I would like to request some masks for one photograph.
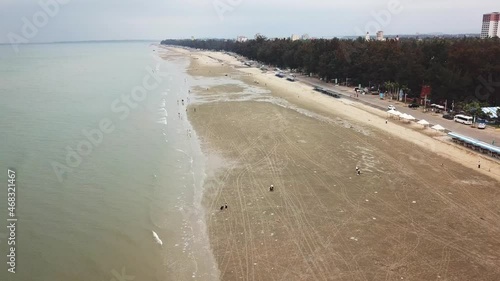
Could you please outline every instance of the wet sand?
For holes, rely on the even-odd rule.
[[[244,101],[220,101],[218,93],[227,88],[230,95],[239,95],[232,84],[191,90],[204,101],[189,107],[189,117],[202,142],[202,149],[207,156],[210,169],[205,184],[206,192],[203,203],[206,208],[210,243],[219,267],[221,280],[498,280],[500,276],[500,184],[496,173],[499,163],[482,159],[482,169],[473,166],[479,157],[442,142],[398,122],[385,123],[385,118],[371,109],[315,94],[299,83],[286,87],[269,75],[260,75],[254,70],[237,69],[207,57],[206,53],[183,53],[193,56],[189,73],[196,76],[215,77],[231,77],[272,92]],[[219,207],[226,203],[229,209],[220,212]],[[361,167],[361,175],[356,175],[355,166]],[[449,159],[460,159],[465,166]],[[271,184],[275,186],[274,192],[268,191]]]

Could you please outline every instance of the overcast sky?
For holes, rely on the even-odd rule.
[[[308,34],[313,37],[324,37],[360,35],[369,29],[372,33],[379,27],[385,34],[446,33],[479,33],[481,28],[482,14],[500,10],[500,1],[496,0],[311,0],[304,1],[284,0],[40,0],[0,0],[0,43],[9,43],[9,34],[16,34],[30,42],[74,41],[87,40],[153,39],[203,37],[234,38],[239,35],[251,37],[258,33],[271,37],[287,37],[293,34]],[[43,23],[43,10],[39,3],[59,1],[59,9]],[[23,34],[24,18],[33,23],[33,15],[38,15],[37,32]],[[387,7],[394,2],[399,3],[400,7],[391,10]],[[376,14],[385,15],[377,18]]]

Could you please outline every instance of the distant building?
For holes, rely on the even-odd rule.
[[[292,40],[290,41],[295,41],[300,39],[299,35],[293,34],[292,34],[290,38]]]
[[[236,41],[239,42],[244,42],[248,41],[248,38],[244,36],[238,36]]]
[[[496,37],[500,37],[500,27],[499,29],[500,13],[498,12],[493,12],[495,13],[485,14],[483,15],[483,19],[481,33],[480,37],[483,39],[488,38]]]
[[[365,41],[370,41],[370,36],[369,32],[367,32],[365,37]]]
[[[301,37],[301,40],[309,40],[310,38],[311,37],[307,34],[303,34]]]
[[[379,41],[384,41],[384,35],[383,31],[378,31],[376,34],[376,40]]]

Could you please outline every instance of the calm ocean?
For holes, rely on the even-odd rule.
[[[119,43],[85,43],[28,45],[21,47],[19,53],[14,53],[9,45],[0,46],[0,177],[2,189],[0,197],[0,264],[0,280],[30,281],[35,280],[47,281],[174,280],[217,280],[217,270],[211,254],[203,220],[204,214],[200,204],[204,171],[204,159],[194,132],[189,136],[190,125],[186,117],[185,107],[176,100],[186,99],[192,78],[184,72],[189,61],[166,62],[158,59],[159,47],[146,42],[123,42]],[[7,216],[7,168],[16,170],[16,274],[8,273]],[[155,231],[163,245],[153,236]]]

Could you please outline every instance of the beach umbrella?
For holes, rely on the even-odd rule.
[[[418,121],[417,124],[422,125],[423,125],[424,127],[429,125],[431,124],[427,121],[422,119],[423,120]]]
[[[436,125],[430,128],[438,131],[442,131],[446,129],[445,128],[441,126],[439,125],[440,124]]]

